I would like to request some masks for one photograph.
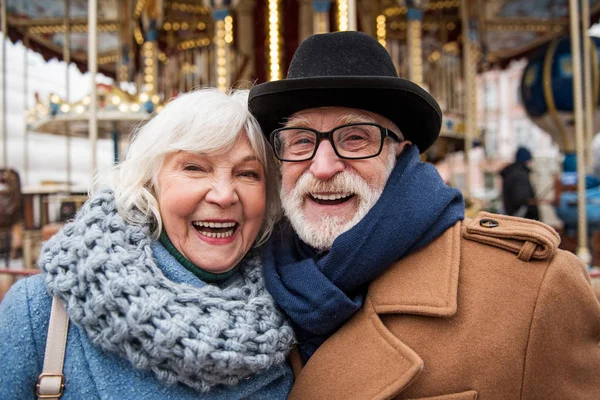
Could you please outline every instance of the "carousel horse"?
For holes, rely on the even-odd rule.
[[[11,253],[12,231],[13,226],[21,219],[22,207],[22,194],[19,174],[14,169],[0,169],[0,239],[4,253],[6,266],[8,269]]]

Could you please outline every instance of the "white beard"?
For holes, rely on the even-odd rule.
[[[292,190],[286,191],[282,186],[280,194],[284,213],[287,217],[296,233],[303,242],[318,250],[323,251],[331,249],[333,243],[336,238],[356,225],[369,211],[376,203],[384,189],[385,183],[377,187],[371,187],[366,180],[356,173],[348,171],[342,171],[326,182],[315,178],[308,170],[300,176]],[[315,225],[307,221],[302,209],[306,196],[312,192],[322,192],[353,193],[357,200],[357,211],[350,220],[337,216],[323,215]],[[384,182],[386,182],[394,167],[396,160],[394,151],[390,149]]]

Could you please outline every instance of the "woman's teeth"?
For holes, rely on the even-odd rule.
[[[234,230],[232,230],[225,232],[220,233],[214,232],[208,232],[199,230],[199,233],[205,236],[212,238],[225,238],[233,236]]]
[[[222,223],[216,222],[210,222],[197,221],[193,222],[193,226],[199,227],[220,228],[231,228],[235,227],[237,223],[233,222],[226,222]]]
[[[196,230],[201,234],[207,237],[214,238],[227,238],[232,236],[237,228],[238,223],[232,222],[226,222],[222,223],[216,222],[212,222],[196,221],[192,223]]]

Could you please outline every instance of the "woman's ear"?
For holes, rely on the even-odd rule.
[[[396,157],[397,159],[405,148],[406,147],[412,145],[412,142],[411,142],[407,140],[403,140],[402,142],[396,144]]]

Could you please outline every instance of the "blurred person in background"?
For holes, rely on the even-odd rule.
[[[519,147],[515,154],[515,161],[500,171],[503,180],[502,187],[502,194],[504,210],[507,215],[537,220],[540,220],[539,211],[536,202],[536,195],[530,179],[532,156],[530,151],[524,147]]]

